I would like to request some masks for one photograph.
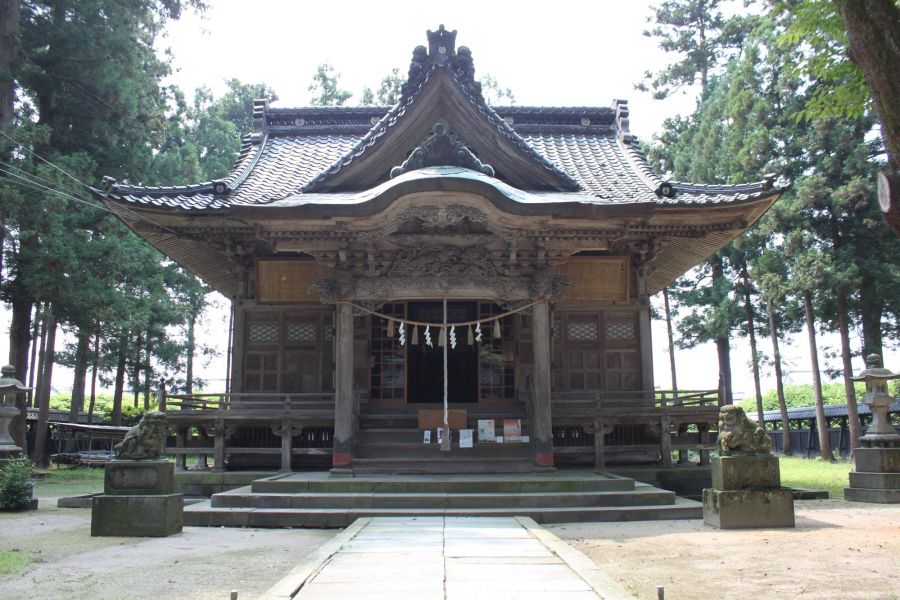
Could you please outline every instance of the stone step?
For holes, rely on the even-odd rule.
[[[558,472],[543,474],[501,474],[479,475],[421,476],[416,475],[384,477],[372,476],[338,477],[330,476],[326,473],[286,473],[255,480],[250,487],[252,493],[394,493],[546,493],[616,491],[631,491],[635,489],[635,483],[632,479],[584,471],[576,474]]]
[[[212,508],[237,507],[276,508],[419,508],[423,509],[450,508],[516,508],[569,507],[628,506],[672,505],[675,501],[674,493],[647,486],[642,486],[632,491],[571,492],[541,493],[324,493],[306,493],[288,494],[251,492],[249,487],[215,495],[211,500]]]
[[[186,507],[184,511],[184,525],[191,526],[280,527],[312,527],[331,528],[346,527],[359,517],[412,517],[441,516],[472,517],[527,516],[539,523],[557,523],[595,521],[599,522],[680,519],[697,519],[702,517],[702,505],[697,502],[678,498],[672,505],[597,507],[488,508],[370,508],[348,509],[341,508],[321,509],[245,508],[214,508],[207,502]]]
[[[354,444],[354,463],[357,459],[374,458],[415,458],[435,460],[456,460],[460,458],[471,458],[475,457],[487,459],[516,457],[533,459],[533,450],[531,445],[527,443],[503,444],[476,444],[471,448],[461,448],[457,442],[452,442],[450,451],[442,451],[438,443],[424,444],[419,441],[415,442],[389,441],[380,441],[374,442],[362,441]]]
[[[439,474],[531,473],[535,471],[534,461],[532,457],[507,456],[501,457],[462,457],[457,453],[451,458],[447,452],[424,457],[399,457],[395,455],[367,458],[353,458],[351,468],[354,475]]]

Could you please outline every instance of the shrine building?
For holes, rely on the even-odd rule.
[[[188,453],[211,457],[214,469],[329,467],[351,473],[531,472],[563,464],[668,464],[693,450],[705,461],[720,401],[717,391],[674,394],[654,389],[649,298],[737,237],[763,214],[783,191],[771,179],[739,185],[702,185],[665,180],[654,174],[630,129],[628,103],[617,99],[609,107],[488,106],[475,79],[472,53],[442,26],[415,49],[399,103],[393,106],[275,108],[260,100],[254,106],[254,127],[229,174],[221,180],[183,186],[147,187],[109,181],[98,195],[142,238],[232,300],[229,388],[224,392],[168,397],[166,408],[171,425],[179,431],[174,452],[182,466]],[[450,445],[437,443],[438,427],[450,427]]]

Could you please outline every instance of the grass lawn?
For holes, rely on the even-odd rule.
[[[830,492],[830,498],[843,498],[843,488],[849,485],[849,473],[854,467],[853,463],[842,461],[834,463],[828,463],[821,460],[783,456],[779,457],[782,486],[811,489],[824,489]]]
[[[63,468],[52,467],[35,471],[35,496],[64,497],[91,493],[102,492],[103,486],[104,470],[100,468],[79,467],[75,468]]]
[[[14,551],[0,550],[0,577],[11,575],[21,571],[31,562],[28,556],[18,551]]]

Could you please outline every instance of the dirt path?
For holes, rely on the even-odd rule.
[[[0,578],[0,599],[62,598],[71,599],[228,599],[230,590],[239,590],[239,600],[255,598],[281,578],[308,554],[334,535],[337,530],[276,530],[187,527],[182,534],[164,538],[90,538],[90,509],[55,509],[55,500],[41,498],[42,507],[37,513],[0,514],[0,549],[21,551],[34,561],[25,572]]]
[[[666,598],[683,599],[809,598],[834,600],[859,599],[900,599],[900,507],[831,501],[804,501],[795,504],[797,527],[792,529],[746,530],[716,530],[696,521],[605,523],[550,526],[550,530],[585,553],[616,580],[641,599],[656,600],[658,584],[665,586]]]

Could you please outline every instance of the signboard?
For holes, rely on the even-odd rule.
[[[326,277],[331,273],[329,269],[312,260],[258,260],[257,265],[257,300],[261,302],[283,303],[288,302],[319,301],[319,292],[310,290],[310,286],[318,280]]]
[[[556,272],[569,278],[573,284],[567,291],[567,300],[587,300],[615,302],[627,302],[629,295],[629,258],[622,256],[573,256],[566,262],[553,268]]]

